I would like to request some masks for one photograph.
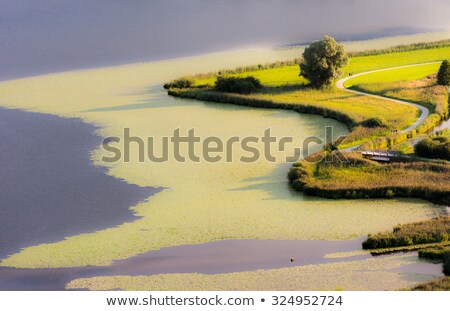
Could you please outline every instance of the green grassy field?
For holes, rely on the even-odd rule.
[[[425,106],[442,117],[447,119],[448,115],[448,87],[436,85],[435,75],[439,68],[440,64],[432,64],[430,65],[418,66],[373,73],[354,78],[349,80],[345,83],[345,87],[369,93],[377,94],[382,96],[410,101]]]
[[[381,83],[390,83],[394,82],[403,81],[417,80],[422,79],[429,75],[437,73],[440,65],[439,62],[435,64],[430,64],[426,65],[403,68],[386,71],[378,72],[353,78],[347,81],[344,85],[346,88],[350,88],[356,85],[366,84]]]
[[[259,70],[247,72],[236,74],[230,75],[232,76],[243,77],[251,75],[260,80],[264,85],[271,86],[276,86],[297,84],[301,83],[302,84],[307,82],[304,78],[299,76],[299,69],[298,65],[292,65],[294,66],[289,66]],[[196,85],[206,85],[213,86],[217,77],[213,76],[208,78],[196,80]]]
[[[344,75],[348,74],[349,72],[356,73],[391,67],[430,62],[441,61],[445,59],[450,59],[450,46],[440,48],[401,52],[376,55],[351,57],[349,64],[343,71]],[[246,76],[251,75],[261,80],[264,85],[277,86],[288,84],[297,84],[305,82],[304,78],[299,77],[299,65],[292,65],[283,67],[251,71],[239,74],[235,74],[232,76]],[[205,79],[198,79],[196,82],[197,85],[213,85],[216,77],[210,77]],[[417,70],[427,70],[431,67],[425,66],[429,68]],[[420,79],[420,72],[418,74]],[[403,80],[401,78],[396,80]]]
[[[337,89],[318,90],[316,89],[308,88],[304,90],[287,91],[281,90],[276,90],[256,95],[257,98],[269,99],[279,103],[287,102],[301,104],[305,103],[316,106],[323,107],[327,107],[338,111],[342,111],[349,115],[357,124],[374,116],[379,116],[383,118],[394,128],[402,128],[406,127],[413,122],[417,116],[418,111],[416,108],[405,105],[401,105],[382,99],[368,97],[361,95],[356,95]]]
[[[351,57],[349,65],[344,72],[345,73],[351,72],[356,73],[392,67],[414,64],[440,61],[450,58],[450,46],[446,47],[431,49],[427,49],[411,51],[384,54],[368,56]]]

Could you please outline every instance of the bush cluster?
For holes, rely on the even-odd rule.
[[[430,248],[419,250],[418,255],[421,259],[422,258],[437,260],[443,260],[444,255],[446,252],[450,252],[450,248],[444,247],[437,247],[435,248]]]
[[[366,241],[363,242],[363,249],[370,249],[385,248],[416,245],[421,244],[438,243],[448,241],[450,233],[450,217],[441,216],[428,221],[425,221],[402,225],[395,227],[392,232],[379,233],[375,235],[369,235]]]
[[[415,153],[419,156],[427,158],[437,159],[450,160],[450,140],[443,136],[436,136],[438,137],[427,138],[422,140],[414,146]]]
[[[439,125],[445,118],[438,114],[435,113],[431,114],[415,129],[406,133],[400,132],[396,133],[392,133],[384,137],[379,137],[375,139],[370,140],[361,145],[361,149],[385,149],[405,141],[408,139],[414,138],[417,134],[423,134],[428,133],[433,130],[433,128]]]
[[[439,85],[443,85],[445,86],[450,85],[450,65],[449,61],[445,60],[444,60],[441,65],[437,75],[437,82]]]
[[[383,119],[379,117],[372,117],[361,122],[360,125],[369,128],[384,127],[388,128],[389,126],[387,122]]]
[[[195,80],[191,77],[184,77],[177,79],[165,84],[163,86],[165,89],[176,88],[180,89],[189,88],[193,87],[195,84]]]
[[[256,78],[252,76],[242,77],[226,77],[218,76],[215,82],[215,88],[217,91],[231,93],[245,94],[249,94],[253,93],[262,88],[261,82]]]
[[[450,252],[447,252],[443,254],[443,271],[446,275],[450,275]]]

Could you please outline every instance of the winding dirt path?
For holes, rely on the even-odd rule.
[[[368,96],[376,98],[386,99],[397,103],[410,105],[415,107],[421,110],[421,114],[419,118],[412,124],[408,127],[402,130],[401,133],[405,133],[410,131],[418,127],[428,116],[430,112],[429,109],[423,106],[407,101],[395,99],[379,95],[376,95],[360,91],[349,89],[344,87],[344,83],[349,80],[357,77],[373,73],[392,70],[412,67],[417,66],[422,66],[426,65],[437,64],[441,62],[428,62],[426,63],[414,64],[387,68],[369,71],[360,73],[350,76],[341,79],[336,82],[336,87],[352,93]]]

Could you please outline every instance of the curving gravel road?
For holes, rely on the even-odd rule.
[[[425,119],[429,114],[429,109],[423,106],[410,102],[402,100],[394,99],[387,97],[354,90],[348,89],[344,87],[344,83],[349,80],[357,77],[373,73],[410,67],[428,65],[441,63],[439,62],[429,62],[427,63],[416,64],[401,66],[393,67],[376,70],[359,73],[339,80],[336,83],[336,87],[343,90],[357,94],[378,98],[386,99],[397,103],[410,105],[415,107],[421,110],[421,114],[419,118],[412,124],[408,127],[402,130],[401,133],[404,133],[412,130],[418,127]]]

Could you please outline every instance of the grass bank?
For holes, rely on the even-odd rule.
[[[449,240],[450,232],[450,217],[442,216],[430,220],[406,224],[397,226],[391,231],[382,232],[374,235],[369,235],[367,239],[362,245],[364,249],[373,249],[416,245],[423,244],[447,242]],[[422,252],[423,257],[429,256],[432,254],[428,253]]]
[[[444,278],[440,278],[440,279],[425,283],[421,284],[410,289],[410,290],[415,291],[450,291],[450,277],[446,277]]]
[[[418,254],[420,258],[430,259],[435,260],[443,260],[446,253],[450,253],[450,247],[444,246],[437,246],[433,248],[428,248],[420,250]]]
[[[288,176],[290,183],[295,190],[301,191],[308,195],[337,199],[383,198],[402,197],[409,197],[422,198],[434,202],[450,204],[450,164],[445,162],[419,162],[382,164],[363,158],[359,153],[345,153],[346,161],[342,161],[336,156],[330,156],[317,161],[314,157],[318,158],[319,154],[312,155],[301,162],[294,164],[290,170]]]
[[[220,103],[229,103],[260,108],[271,108],[292,110],[302,113],[316,114],[335,119],[346,124],[351,131],[342,147],[358,144],[367,140],[386,135],[390,132],[390,128],[405,128],[414,122],[419,112],[417,108],[406,105],[399,105],[388,100],[355,95],[336,89],[318,90],[307,87],[301,86],[285,86],[272,88],[268,87],[257,93],[245,95],[218,92],[211,88],[171,89],[167,92],[173,96]],[[366,120],[370,119],[375,115],[384,119],[389,127],[368,127],[362,125]]]

